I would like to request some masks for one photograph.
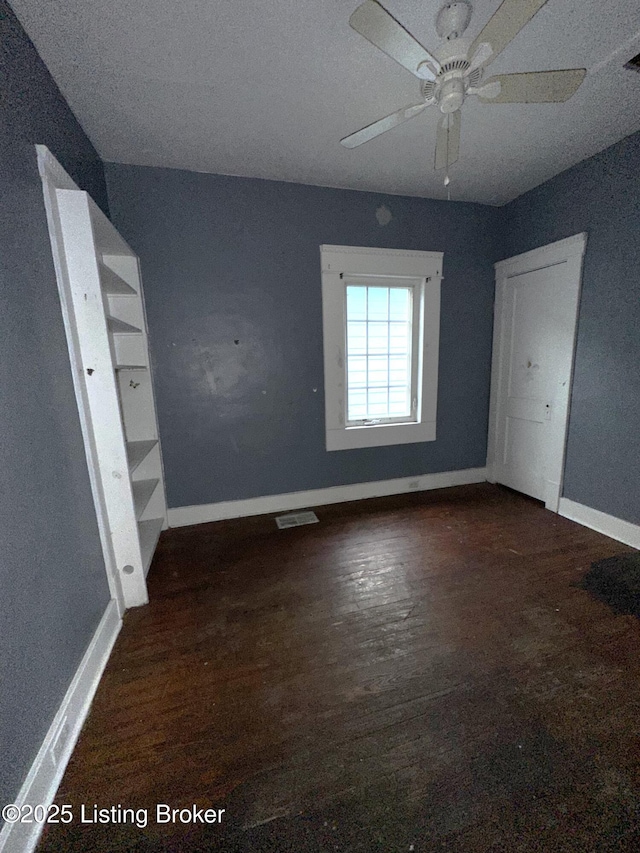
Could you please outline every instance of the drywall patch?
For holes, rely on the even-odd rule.
[[[387,226],[392,219],[392,214],[385,204],[377,208],[375,216],[380,226]]]

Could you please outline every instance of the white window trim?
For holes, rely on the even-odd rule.
[[[321,245],[324,356],[326,445],[328,451],[432,441],[436,439],[436,430],[441,281],[443,253],[327,245]],[[418,383],[421,393],[416,422],[345,426],[346,370],[345,279],[359,276],[415,280],[422,280],[420,315],[421,356]]]

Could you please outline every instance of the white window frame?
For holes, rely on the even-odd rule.
[[[440,305],[443,253],[329,245],[321,245],[325,398],[326,449],[330,451],[432,441],[436,439]],[[346,418],[346,284],[360,283],[388,285],[391,281],[397,285],[414,286],[414,321],[417,325],[414,336],[417,346],[417,380],[418,398],[412,418],[400,422],[348,425]]]

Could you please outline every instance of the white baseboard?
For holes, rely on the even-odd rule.
[[[271,513],[397,494],[437,489],[484,482],[486,478],[486,468],[474,468],[380,481],[348,485],[247,499],[168,509],[169,527],[176,527]]]
[[[14,801],[18,807],[25,805],[50,804],[53,800],[87,715],[99,682],[122,624],[115,600],[111,600],[88,647],[24,782]],[[0,834],[0,853],[29,853],[35,849],[43,827],[41,823],[5,823]]]
[[[559,514],[569,519],[635,548],[640,550],[640,526],[618,518],[562,497],[559,504]]]

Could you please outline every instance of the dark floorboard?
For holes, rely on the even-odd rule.
[[[164,533],[149,578],[151,605],[129,612],[55,802],[74,806],[74,823],[46,829],[39,851],[63,851],[372,851],[640,851],[640,621],[618,614],[576,585],[593,561],[632,550],[544,510],[539,504],[499,487],[485,484],[316,509],[321,523],[279,532],[270,516],[172,530]],[[208,825],[156,822],[156,804],[225,808],[221,824]],[[148,824],[80,824],[80,805],[148,809]]]

